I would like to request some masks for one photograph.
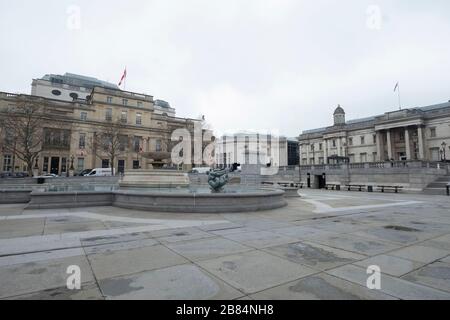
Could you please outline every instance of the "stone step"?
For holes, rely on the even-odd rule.
[[[423,190],[423,194],[432,195],[447,195],[446,193],[446,189],[444,188],[426,188]]]

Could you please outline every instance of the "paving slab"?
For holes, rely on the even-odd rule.
[[[141,240],[131,241],[105,244],[94,246],[87,246],[83,248],[86,254],[90,255],[102,253],[106,254],[111,253],[116,251],[136,249],[139,248],[148,247],[160,244],[159,242],[153,239],[145,239]]]
[[[374,291],[362,286],[322,273],[322,274],[309,276],[293,282],[253,294],[251,297],[258,300],[395,300],[397,299],[379,291]]]
[[[199,239],[210,238],[215,237],[215,235],[195,228],[182,228],[180,229],[173,229],[168,232],[160,231],[162,232],[151,232],[149,233],[151,237],[155,238],[162,243],[166,243],[167,244]]]
[[[294,238],[293,238],[267,231],[256,231],[254,232],[246,232],[229,234],[222,236],[228,239],[238,242],[250,247],[259,248],[274,246],[281,244],[296,242],[299,240]]]
[[[265,251],[286,259],[293,262],[305,265],[318,270],[326,270],[357,261],[365,258],[365,256],[350,252],[318,244],[306,242],[298,242],[264,249]]]
[[[93,282],[94,280],[89,264],[85,256],[77,256],[68,258],[29,263],[17,265],[0,267],[0,298],[8,297],[50,289],[66,286],[67,278],[70,276],[66,273],[68,267],[75,265],[80,267],[81,273],[81,283]]]
[[[310,268],[260,251],[252,251],[236,255],[228,256],[210,260],[198,262],[200,266],[232,286],[247,294],[254,293],[266,289],[301,278],[318,272]]]
[[[442,290],[446,291],[450,293],[450,264],[442,262],[436,262],[426,266],[407,275],[402,278],[404,279],[413,282],[433,287]]]
[[[116,251],[87,255],[97,279],[104,279],[124,275],[162,268],[170,266],[182,264],[188,262],[187,260],[161,245],[157,245],[153,246],[126,250]]]
[[[378,255],[365,260],[353,263],[364,268],[368,268],[370,266],[375,265],[380,267],[382,273],[388,274],[388,275],[400,277],[421,267],[425,264],[418,262],[397,257],[388,255]]]
[[[293,226],[282,228],[277,228],[270,231],[272,232],[283,235],[300,240],[302,240],[318,236],[325,235],[335,235],[338,233],[328,231],[326,230],[319,229],[311,225],[309,226]]]
[[[344,250],[366,255],[371,256],[376,255],[390,251],[395,249],[400,246],[394,244],[377,240],[364,238],[347,234],[341,234],[343,235],[319,236],[310,239],[311,242],[314,242],[337,248]]]
[[[98,221],[92,222],[73,223],[65,224],[56,224],[46,225],[43,233],[47,235],[54,234],[77,232],[80,232],[96,230],[102,230],[107,229],[103,223]]]
[[[388,254],[395,256],[411,260],[424,263],[430,263],[440,259],[449,255],[450,251],[417,245],[407,247],[394,251]]]
[[[374,239],[387,241],[400,244],[409,245],[432,238],[436,236],[435,234],[408,227],[402,224],[393,224],[382,227],[371,228],[366,230],[361,230],[351,233],[354,235]]]
[[[382,292],[400,299],[411,300],[446,300],[450,299],[450,294],[443,291],[420,285],[401,279],[387,275],[382,275],[381,280],[381,292]],[[366,269],[355,265],[347,265],[327,271],[328,274],[345,280],[350,281],[362,286],[366,286],[367,280],[369,276],[366,271]]]
[[[104,235],[92,236],[94,237],[81,238],[81,243],[84,247],[89,246],[94,246],[106,244],[111,244],[125,242],[143,240],[145,240],[149,238],[146,233],[131,233],[127,234],[122,234]]]
[[[140,300],[144,299],[149,300],[210,300],[214,299],[223,300],[229,300],[238,298],[245,295],[213,276],[194,265],[186,264],[126,276],[108,279],[104,279],[99,282],[100,288],[107,299],[115,299],[124,300],[133,299]]]
[[[181,255],[191,260],[196,261],[210,259],[214,258],[238,253],[253,250],[253,248],[248,247],[230,240],[222,238],[208,238],[206,239],[195,240],[189,241],[172,243],[167,245],[167,247]]]
[[[65,287],[58,288],[45,290],[29,294],[7,298],[9,300],[103,300],[104,298],[101,293],[95,281],[94,283],[87,283],[82,285],[80,290],[70,290]]]

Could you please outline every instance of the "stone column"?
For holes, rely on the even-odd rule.
[[[418,129],[418,138],[419,156],[419,160],[425,160],[424,151],[424,143],[423,134],[423,130],[421,126],[419,126]]]
[[[326,139],[322,142],[324,142],[324,146],[323,144],[324,150],[324,164],[327,164],[328,152],[328,141]]]
[[[303,165],[302,160],[303,158],[302,153],[303,149],[303,145],[301,144],[299,144],[299,164],[302,165]]]
[[[388,156],[389,160],[393,159],[392,148],[392,144],[390,130],[387,130],[387,140]]]
[[[405,140],[406,154],[407,160],[411,160],[412,159],[411,154],[410,141],[409,130],[406,126],[405,131]]]
[[[311,145],[309,144],[307,145],[306,146],[306,151],[307,163],[305,164],[310,164],[310,159],[309,155],[310,147]]]
[[[376,132],[376,138],[377,156],[377,161],[383,161],[384,154],[384,150],[382,148],[382,136],[381,131],[377,131],[379,132]]]

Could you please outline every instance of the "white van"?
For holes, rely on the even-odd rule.
[[[209,167],[196,167],[192,169],[191,172],[192,173],[204,174],[208,174],[211,170],[211,168]]]
[[[83,175],[86,176],[96,177],[103,176],[111,176],[111,168],[95,168],[87,174]],[[114,173],[115,175],[115,171],[114,169]]]

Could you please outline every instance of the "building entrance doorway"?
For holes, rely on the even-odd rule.
[[[125,171],[125,160],[119,160],[118,163],[118,172],[120,173],[124,173]]]
[[[315,175],[314,177],[314,181],[313,188],[318,189],[324,189],[326,185],[326,182],[325,175]]]
[[[60,158],[58,157],[53,157],[51,158],[50,167],[50,173],[53,174],[57,175],[59,174],[59,170]]]

